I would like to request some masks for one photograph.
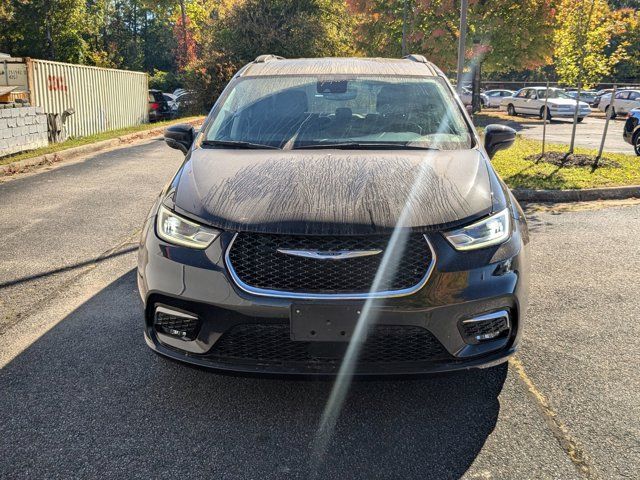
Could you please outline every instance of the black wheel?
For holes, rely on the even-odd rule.
[[[582,123],[584,119],[584,117],[578,117],[577,121],[578,123]]]
[[[635,154],[640,157],[640,130],[638,130],[635,134],[633,138],[633,143]]]
[[[545,107],[542,107],[539,113],[539,117],[540,119],[544,119],[545,117]],[[551,113],[547,107],[546,110],[546,119],[550,122],[552,118]]]
[[[614,107],[612,107],[609,105],[605,108],[605,112],[608,117],[609,113],[610,113],[610,118],[613,119],[615,119],[617,115]],[[610,111],[611,109],[611,113]]]
[[[507,108],[507,111],[508,115],[512,116],[516,116],[517,114],[515,108],[513,104],[509,104]]]

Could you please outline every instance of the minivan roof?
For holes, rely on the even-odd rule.
[[[284,75],[387,75],[424,76],[432,77],[441,74],[436,67],[419,56],[412,56],[401,59],[375,58],[311,58],[285,59],[273,56],[262,56],[248,65],[238,74],[244,77]]]

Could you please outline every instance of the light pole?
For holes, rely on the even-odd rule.
[[[460,25],[460,30],[458,50],[457,72],[456,83],[456,89],[459,95],[461,93],[464,62],[464,58],[466,42],[467,24],[467,20],[468,0],[461,0]]]
[[[404,0],[403,5],[403,16],[402,33],[402,37],[401,48],[403,58],[407,53],[406,50],[406,40],[407,8],[407,4],[408,0]]]

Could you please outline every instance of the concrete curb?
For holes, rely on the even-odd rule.
[[[205,117],[185,121],[177,121],[173,123],[150,129],[132,133],[111,139],[67,149],[52,153],[26,159],[0,166],[0,177],[10,176],[19,173],[32,170],[38,167],[58,163],[63,161],[75,159],[86,155],[121,146],[129,145],[137,141],[161,136],[167,127],[175,124],[186,123],[196,126],[202,123]]]
[[[515,189],[512,191],[517,200],[529,202],[550,202],[555,203],[588,201],[601,200],[617,200],[633,198],[640,198],[640,185],[633,186],[613,187],[598,188],[575,190],[549,190]]]

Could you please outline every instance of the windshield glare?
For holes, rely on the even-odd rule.
[[[470,131],[456,103],[441,79],[428,77],[352,77],[280,76],[276,77],[248,77],[239,79],[224,96],[216,107],[213,119],[204,136],[206,143],[218,142],[234,142],[288,149],[310,148],[346,144],[353,146],[382,146],[396,148],[410,147],[446,149],[468,149],[472,144]]]

